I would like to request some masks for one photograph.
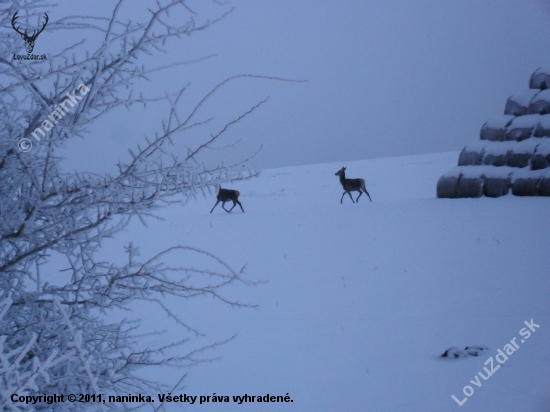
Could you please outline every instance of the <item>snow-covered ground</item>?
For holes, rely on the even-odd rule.
[[[133,240],[144,258],[172,245],[187,245],[209,251],[237,269],[246,264],[247,279],[266,281],[253,287],[238,284],[226,290],[225,295],[245,303],[258,304],[258,308],[233,308],[208,298],[182,302],[166,300],[189,323],[207,336],[192,340],[190,348],[237,336],[229,342],[203,355],[221,358],[190,369],[182,393],[195,396],[227,395],[232,402],[187,405],[185,410],[210,411],[454,411],[550,411],[550,198],[521,198],[510,195],[495,199],[435,199],[437,179],[457,163],[458,153],[444,153],[265,170],[259,178],[236,184],[245,213],[236,208],[229,215],[218,206],[210,215],[215,196],[193,200],[186,207],[172,206],[162,211],[163,221],[150,220],[148,228],[136,223],[119,236],[104,243],[110,256],[123,256],[121,245]],[[348,178],[363,177],[373,201],[364,196],[354,205],[347,196],[340,205],[341,187],[335,172],[345,165]],[[232,397],[246,394],[256,396],[289,394],[293,403],[233,403]],[[178,330],[167,316],[139,309],[133,314],[177,336]],[[518,347],[487,381],[476,375],[492,369],[487,361],[491,356],[497,369],[496,357],[514,337]],[[473,346],[487,347],[476,356],[445,360],[439,357],[447,348]],[[526,340],[519,332],[531,318],[539,326]],[[176,379],[184,371],[168,370],[157,379]],[[463,402],[465,385],[468,399],[461,407],[451,396]]]

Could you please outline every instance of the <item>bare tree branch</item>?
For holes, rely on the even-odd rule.
[[[115,3],[109,16],[65,17],[48,23],[44,34],[69,31],[100,39],[94,50],[87,50],[88,41],[78,39],[46,60],[19,65],[11,57],[21,51],[21,37],[10,28],[13,14],[39,19],[45,9],[55,7],[37,0],[0,1],[0,26],[7,29],[0,41],[0,242],[0,396],[4,398],[17,391],[29,394],[68,393],[124,393],[179,389],[181,382],[168,387],[135,372],[140,368],[168,366],[185,367],[209,360],[202,355],[227,341],[218,342],[196,349],[181,349],[193,337],[201,335],[200,329],[189,324],[166,303],[165,296],[183,300],[207,295],[230,306],[251,307],[255,305],[226,297],[225,288],[234,284],[250,286],[259,283],[246,279],[243,268],[237,270],[209,252],[186,246],[174,246],[140,262],[137,247],[127,245],[128,263],[118,265],[96,259],[103,240],[119,233],[135,217],[144,223],[168,203],[186,201],[223,183],[254,177],[259,173],[245,166],[254,153],[231,165],[205,166],[204,155],[225,137],[234,125],[243,121],[269,99],[263,98],[193,144],[185,141],[188,131],[211,126],[213,116],[199,117],[198,112],[225,86],[239,79],[294,82],[288,79],[247,74],[228,77],[191,105],[184,98],[189,82],[171,93],[145,96],[137,90],[140,80],[149,80],[155,73],[186,64],[197,64],[214,56],[205,56],[147,68],[139,59],[152,53],[165,52],[167,42],[209,28],[234,11],[223,2],[213,1],[220,13],[206,20],[184,0],[152,0],[148,17],[141,21],[124,20],[125,9],[135,5],[121,0]],[[129,151],[131,158],[127,163],[119,162],[117,173],[101,175],[86,172],[64,173],[61,169],[59,152],[70,139],[87,136],[93,123],[117,107],[153,104],[165,101],[170,109],[157,132]],[[141,347],[137,321],[108,323],[108,315],[129,310],[137,302],[161,309],[182,331],[182,339],[157,347]],[[54,253],[63,256],[68,265],[63,272],[67,279],[61,286],[46,282],[48,257]],[[207,258],[203,266],[194,268],[181,253]],[[189,148],[181,159],[172,151],[176,138]],[[24,138],[35,144],[30,152],[20,152],[18,144]],[[55,410],[84,410],[82,405],[60,405]],[[8,405],[13,410],[24,410],[24,406]],[[48,410],[46,405],[37,405],[34,410]],[[175,256],[180,265],[167,264]]]

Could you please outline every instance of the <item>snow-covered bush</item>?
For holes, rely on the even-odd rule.
[[[227,6],[213,0],[212,5],[221,9],[215,18],[198,24],[196,12],[182,0],[150,1],[148,21],[133,21],[123,17],[124,1],[115,3],[110,17],[68,17],[56,20],[51,16],[45,33],[83,30],[88,38],[95,36],[100,40],[96,49],[87,51],[80,40],[44,61],[14,61],[11,56],[21,51],[21,37],[10,27],[16,11],[20,18],[42,16],[44,7],[53,7],[35,0],[17,0],[1,3],[0,26],[5,34],[0,40],[0,402],[15,411],[25,405],[9,403],[6,398],[13,393],[19,394],[139,392],[158,385],[135,372],[141,367],[164,365],[189,365],[197,361],[192,352],[169,357],[160,348],[136,349],[134,325],[107,322],[106,314],[140,300],[160,305],[187,332],[194,331],[163,304],[163,297],[169,295],[183,298],[208,294],[229,304],[239,304],[222,297],[220,288],[235,282],[249,283],[237,272],[208,252],[176,246],[140,263],[132,245],[128,247],[128,263],[119,265],[95,259],[104,238],[114,236],[134,217],[143,220],[169,202],[185,200],[216,185],[256,175],[242,164],[205,167],[200,156],[229,129],[263,103],[265,99],[226,123],[218,130],[209,131],[202,142],[179,158],[169,151],[173,139],[181,138],[188,130],[207,123],[208,119],[198,118],[198,111],[222,87],[236,78],[257,76],[243,75],[225,79],[183,113],[180,107],[185,86],[160,97],[145,97],[136,91],[136,82],[163,67],[146,68],[139,60],[145,55],[164,50],[165,42],[209,27],[227,14]],[[73,138],[86,136],[91,123],[116,107],[150,103],[159,100],[168,101],[170,110],[156,133],[132,151],[129,163],[119,163],[117,174],[65,173],[60,166],[59,149]],[[52,252],[65,258],[69,280],[63,285],[47,284],[41,271]],[[205,268],[168,266],[163,260],[166,255],[188,250],[206,257],[213,264]],[[24,140],[41,139],[29,152]],[[33,405],[32,410],[48,409],[49,405]],[[205,275],[209,281],[200,283],[195,280]],[[70,106],[68,94],[78,101]],[[68,403],[67,408],[74,411],[78,405]]]

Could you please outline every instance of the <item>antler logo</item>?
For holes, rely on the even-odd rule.
[[[33,52],[35,42],[39,34],[43,31],[47,24],[49,20],[48,14],[44,13],[45,20],[41,29],[37,30],[33,30],[32,36],[27,34],[27,29],[23,32],[19,31],[19,26],[16,27],[16,21],[18,17],[18,10],[13,16],[11,21],[13,29],[22,37],[25,42],[25,46],[28,54]]]

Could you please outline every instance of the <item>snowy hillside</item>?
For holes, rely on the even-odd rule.
[[[258,308],[233,308],[208,298],[182,302],[167,301],[186,321],[205,335],[191,341],[190,348],[238,336],[203,356],[222,358],[190,369],[182,393],[195,396],[229,395],[230,403],[208,403],[189,405],[184,410],[211,411],[483,411],[550,411],[550,198],[523,198],[510,195],[495,199],[435,199],[436,179],[456,164],[457,152],[265,170],[259,178],[232,186],[240,191],[244,214],[237,207],[229,215],[219,206],[209,215],[215,196],[193,200],[186,207],[174,206],[162,211],[163,221],[149,221],[149,228],[134,222],[121,237],[104,242],[109,256],[123,256],[122,246],[132,239],[145,257],[173,245],[188,245],[211,252],[237,269],[246,264],[247,279],[266,281],[256,286],[236,285],[226,290],[226,295],[244,303],[259,304]],[[373,201],[363,196],[356,205],[346,196],[340,205],[341,187],[335,172],[346,165],[348,178],[363,177]],[[497,356],[514,337],[519,348],[486,380],[479,377],[491,356],[497,369]],[[171,320],[149,309],[133,313],[151,322],[153,330],[166,329],[178,334]],[[232,396],[284,396],[288,393],[293,403],[233,403]],[[447,349],[477,346],[485,349],[475,355],[446,360],[439,357]],[[528,339],[519,332],[532,319],[538,326]],[[176,379],[183,371],[169,370],[156,378]],[[465,385],[468,399],[461,407],[451,396],[463,403]],[[167,337],[146,337],[143,344]]]

